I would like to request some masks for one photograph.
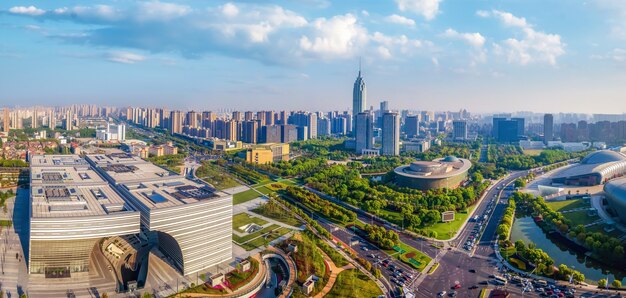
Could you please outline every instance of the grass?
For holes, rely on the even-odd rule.
[[[432,259],[426,255],[418,250],[402,242],[401,241],[398,245],[401,250],[407,251],[401,255],[394,250],[385,250],[388,254],[392,255],[396,258],[398,258],[403,262],[421,272],[423,271],[426,266]],[[419,262],[419,265],[411,262],[410,259],[414,259],[415,261]]]
[[[243,203],[259,197],[262,196],[254,190],[252,189],[251,189],[246,191],[234,194],[233,197],[233,204],[235,205]]]
[[[574,199],[574,200],[552,201],[546,201],[546,205],[552,209],[553,210],[559,212],[561,212],[574,209],[586,207],[590,207],[590,204],[582,199]]]
[[[196,175],[203,180],[212,185],[216,188],[220,190],[235,187],[240,185],[235,179],[222,168],[209,162],[205,162],[201,167],[196,170]]]
[[[523,150],[524,155],[533,156],[539,156],[541,154],[542,150],[540,149],[527,149]]]
[[[234,234],[233,235],[233,241],[234,241],[239,244],[243,244],[245,242],[255,238],[261,235],[269,232],[280,227],[277,225],[273,224],[258,231],[241,237]]]
[[[230,272],[227,277],[230,285],[229,287],[233,290],[237,290],[238,289],[246,284],[251,281],[258,272],[259,266],[259,262],[253,258],[249,258],[250,265],[251,265],[249,270],[244,272],[240,272],[237,270]]]
[[[268,222],[262,219],[257,217],[253,217],[246,213],[240,213],[233,216],[233,228],[238,231],[240,231],[239,228],[248,224],[254,223],[258,225],[262,226],[268,223]]]
[[[269,231],[265,233],[254,239],[240,245],[243,248],[249,251],[264,245],[292,231],[291,230],[283,227]]]
[[[463,213],[458,211],[455,215],[455,220],[450,222],[444,223],[437,223],[432,226],[424,229],[427,230],[437,232],[436,239],[441,240],[446,240],[451,238],[459,230],[461,226],[469,216],[474,209],[476,204],[467,209],[467,211]]]
[[[332,247],[327,243],[320,239],[317,239],[317,243],[318,247],[324,251],[330,258],[337,267],[342,267],[350,263],[336,250],[336,249]]]
[[[355,269],[341,271],[337,277],[337,279],[332,289],[325,297],[326,298],[345,297],[366,298],[376,297],[383,294],[376,284],[363,273]]]
[[[600,218],[596,216],[592,217],[588,216],[587,212],[588,211],[585,210],[581,211],[576,211],[572,212],[562,213],[564,217],[568,219],[572,222],[572,226],[583,225],[589,224],[599,219]]]
[[[0,227],[11,227],[12,225],[12,221],[10,220],[0,220]]]
[[[253,212],[289,225],[297,227],[303,224],[294,217],[292,213],[285,210],[272,201],[269,202],[255,209],[251,210]]]
[[[511,257],[510,259],[509,257],[509,263],[510,263],[517,268],[521,270],[526,270],[526,264],[522,261],[516,258]]]

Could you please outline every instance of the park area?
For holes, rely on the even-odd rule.
[[[573,199],[569,200],[558,200],[560,201],[554,200],[546,201],[546,205],[555,211],[560,212],[576,209],[583,208],[587,208],[591,207],[589,201],[585,201],[584,199]]]
[[[431,258],[426,255],[418,250],[402,242],[400,242],[389,250],[385,250],[385,252],[394,257],[400,260],[421,273],[431,260]]]
[[[359,270],[353,269],[341,271],[337,277],[337,279],[332,289],[325,297],[328,298],[337,298],[344,297],[363,298],[377,297],[383,293],[382,292],[375,283]]]
[[[235,243],[248,251],[252,250],[258,247],[266,245],[270,242],[290,232],[290,229],[274,224],[268,225],[268,222],[260,218],[244,213],[233,215],[233,226],[234,232],[232,238]],[[245,231],[252,224],[257,225],[256,229],[252,232],[249,233]]]
[[[205,161],[200,168],[196,169],[196,176],[202,180],[212,185],[219,190],[240,186],[240,185],[226,170],[219,166],[211,162]]]

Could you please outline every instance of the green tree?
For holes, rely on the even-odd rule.
[[[620,280],[615,279],[611,284],[612,287],[617,288],[621,288],[622,286],[622,284]]]
[[[606,288],[607,284],[607,280],[605,279],[600,279],[598,282],[598,287],[601,288]]]

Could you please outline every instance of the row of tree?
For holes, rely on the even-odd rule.
[[[304,205],[308,208],[322,214],[329,219],[344,223],[352,222],[357,219],[356,213],[329,201],[320,198],[317,194],[298,186],[288,186],[285,190],[285,194],[287,195],[292,199]]]
[[[384,249],[390,249],[399,243],[399,236],[396,232],[387,229],[381,226],[373,225],[366,224],[363,229],[367,235],[368,239],[380,247]]]

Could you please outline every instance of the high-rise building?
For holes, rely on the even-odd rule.
[[[56,120],[55,111],[56,110],[52,109],[49,111],[48,118],[48,122],[47,126],[51,129],[54,129],[56,126]]]
[[[193,128],[197,128],[199,127],[197,121],[197,113],[194,111],[189,111],[186,116],[186,125]]]
[[[257,143],[258,138],[257,134],[259,129],[258,121],[251,120],[249,121],[243,121],[242,124],[242,136],[241,138],[243,142],[253,144]]]
[[[282,130],[281,126],[273,125],[269,126],[262,126],[261,131],[261,135],[259,139],[259,143],[280,143],[282,139]]]
[[[383,114],[382,137],[382,148],[381,155],[399,155],[400,151],[400,146],[399,142],[400,138],[400,118],[397,112],[386,112]]]
[[[308,137],[309,139],[313,139],[317,138],[317,123],[318,119],[317,118],[317,114],[313,113],[310,113],[308,116],[307,122],[308,132]]]
[[[239,111],[233,111],[232,114],[232,120],[239,121],[243,120],[241,119],[242,117],[242,113]]]
[[[502,142],[515,142],[519,140],[524,134],[524,130],[525,124],[524,118],[511,118],[509,119],[501,117],[493,117],[493,136],[497,141]]]
[[[298,134],[297,127],[293,125],[285,124],[286,125],[281,125],[281,139],[282,143],[287,143],[294,142],[298,140]]]
[[[247,121],[252,121],[254,119],[254,115],[252,111],[246,111],[244,114],[244,120]]]
[[[38,111],[36,107],[33,111],[33,113],[31,119],[31,128],[35,129],[38,128]]]
[[[71,110],[67,110],[64,122],[64,129],[67,130],[73,130],[73,115]]]
[[[544,125],[543,129],[544,135],[544,144],[548,145],[548,142],[553,140],[554,134],[554,130],[553,115],[551,114],[545,114],[544,117]]]
[[[170,114],[170,125],[169,129],[172,134],[176,133],[178,134],[182,133],[183,123],[183,116],[181,111],[171,111]]]
[[[407,116],[405,120],[405,131],[408,138],[412,138],[418,136],[419,134],[419,128],[420,116],[418,115],[413,115],[411,116]]]
[[[353,87],[353,112],[352,110],[353,119],[356,119],[357,114],[366,111],[366,85],[361,74],[361,69],[359,65],[359,71]],[[352,127],[352,131],[356,127],[355,123]]]
[[[464,140],[468,139],[468,128],[467,121],[463,120],[454,120],[453,123],[453,139],[458,140]]]
[[[330,119],[326,118],[318,118],[317,121],[317,132],[318,136],[326,136],[331,134],[331,126]]]
[[[8,107],[6,107],[4,108],[3,117],[3,131],[5,132],[9,132],[10,128],[10,112]]]
[[[356,115],[355,124],[355,149],[357,154],[361,154],[363,150],[369,149],[373,149],[374,145],[373,140],[374,136],[373,131],[373,117],[371,113],[367,112],[361,112]]]
[[[226,122],[226,135],[223,137],[227,140],[236,141],[239,139],[239,128],[239,122],[234,120],[233,120]]]

